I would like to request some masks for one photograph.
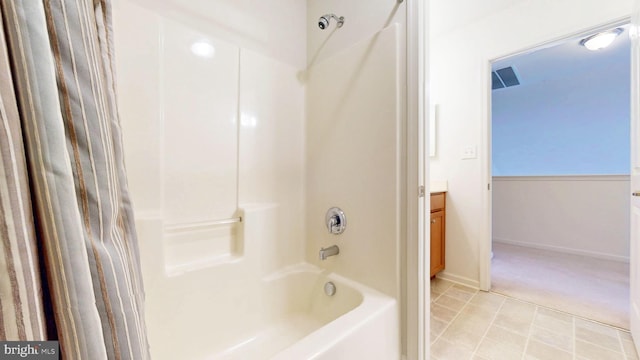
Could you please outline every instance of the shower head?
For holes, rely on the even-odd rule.
[[[329,26],[329,22],[331,18],[335,19],[337,22],[337,26],[338,28],[342,27],[342,26],[344,22],[344,17],[338,17],[334,14],[327,14],[322,16],[321,16],[318,21],[318,25],[321,30],[325,29]]]

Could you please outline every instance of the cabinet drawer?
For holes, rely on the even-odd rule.
[[[435,193],[430,195],[430,206],[431,212],[437,211],[445,208],[445,193]]]

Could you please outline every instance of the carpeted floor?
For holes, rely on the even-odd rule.
[[[492,285],[491,291],[597,321],[624,329],[629,329],[629,264],[625,263],[556,252],[517,246],[493,242]]]

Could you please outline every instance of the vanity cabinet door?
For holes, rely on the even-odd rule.
[[[433,277],[438,272],[443,270],[445,266],[445,222],[445,210],[440,210],[431,213],[430,240],[431,245],[430,262],[430,276]]]

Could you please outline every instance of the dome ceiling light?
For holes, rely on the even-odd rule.
[[[587,37],[580,41],[580,44],[584,46],[588,49],[592,51],[596,51],[607,47],[612,44],[615,39],[623,32],[623,28],[618,28],[603,32]]]

